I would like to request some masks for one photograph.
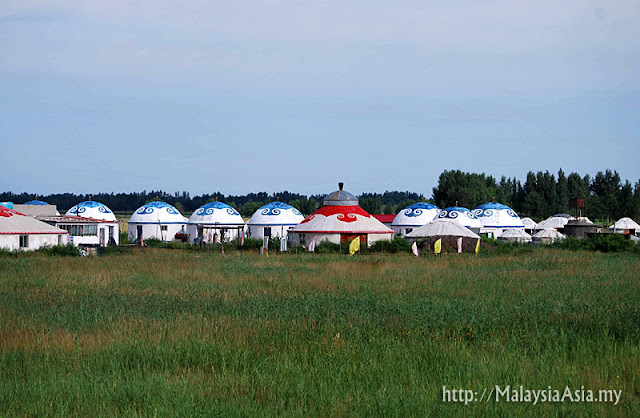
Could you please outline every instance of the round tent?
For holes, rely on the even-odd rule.
[[[486,233],[491,237],[499,237],[504,230],[516,228],[524,229],[524,224],[515,211],[509,207],[503,204],[495,202],[490,202],[479,206],[472,211],[472,212],[480,221],[482,225],[481,232]]]
[[[290,235],[294,244],[309,245],[315,237],[316,242],[327,241],[335,243],[351,243],[356,236],[360,238],[361,244],[370,245],[377,240],[390,240],[393,234],[393,230],[387,227],[359,206],[359,200],[352,194],[343,190],[343,183],[339,183],[339,189],[325,197],[322,207],[294,227]]]
[[[84,201],[75,205],[66,212],[65,216],[75,216],[115,222],[118,221],[112,211],[105,205],[96,201]]]
[[[534,230],[538,231],[546,229],[560,229],[564,228],[567,223],[571,220],[576,219],[569,215],[565,216],[566,215],[554,215],[537,224]]]
[[[49,205],[48,203],[40,200],[30,200],[32,201],[25,202],[24,205],[37,205],[41,206],[45,205]]]
[[[474,233],[469,229],[452,219],[444,218],[438,218],[411,232],[405,237],[413,239],[417,238],[450,236],[468,238],[478,239],[481,237]]]
[[[0,205],[0,247],[9,250],[34,250],[44,246],[62,245],[68,243],[68,232],[62,229],[57,228],[34,218]]]
[[[521,219],[524,225],[524,229],[530,231],[534,230],[537,225],[537,224],[533,219],[529,217],[526,217]]]
[[[609,227],[609,231],[621,234],[626,234],[631,232],[628,231],[634,231],[636,234],[640,229],[640,225],[632,219],[628,217],[623,217],[617,221]]]
[[[542,229],[532,236],[532,240],[534,244],[551,244],[557,240],[566,239],[565,235],[564,235],[553,228],[548,228],[546,229]]]
[[[304,216],[293,206],[277,201],[263,206],[254,213],[247,223],[251,237],[258,238],[263,238],[264,236],[275,237],[287,237],[288,231],[294,226],[304,220]]]
[[[217,201],[208,203],[200,207],[192,214],[187,223],[187,230],[190,242],[218,242],[221,240],[227,241],[238,238],[240,231],[244,231],[245,225],[244,219],[234,208],[227,204]]]
[[[440,209],[436,206],[426,202],[418,202],[407,207],[398,212],[391,225],[392,230],[399,236],[405,236],[414,230],[432,221],[438,216]]]
[[[187,219],[173,206],[163,201],[153,201],[142,206],[135,211],[128,222],[128,235],[130,240],[135,241],[140,241],[140,239],[157,239],[163,241],[172,241],[180,238],[176,238],[176,234],[184,234],[186,238],[186,223]]]
[[[479,233],[481,228],[482,228],[482,224],[478,218],[468,209],[463,207],[456,207],[449,207],[441,210],[438,216],[439,219],[445,218],[454,220],[461,224],[461,225],[470,229],[475,233]]]
[[[532,236],[527,233],[521,228],[513,228],[505,230],[500,236],[499,239],[509,242],[515,242],[528,243],[532,241]]]

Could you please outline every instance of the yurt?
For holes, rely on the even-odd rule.
[[[277,201],[263,206],[254,213],[247,223],[250,236],[254,238],[258,238],[262,239],[265,235],[273,238],[278,237],[286,238],[290,229],[304,220],[304,216],[294,207],[288,204]]]
[[[240,233],[244,231],[245,227],[245,222],[241,215],[231,206],[222,202],[215,201],[206,204],[197,209],[191,216],[187,223],[187,231],[190,242],[206,242],[210,243],[224,241],[229,241],[238,237]]]
[[[470,230],[470,229],[463,226],[453,219],[445,218],[438,218],[418,228],[406,235],[406,238],[410,239],[434,237],[441,237],[448,236],[468,238],[478,239],[481,237]]]
[[[495,202],[490,202],[479,206],[472,211],[472,212],[480,221],[482,225],[480,232],[485,233],[490,237],[500,237],[503,231],[515,228],[524,229],[524,224],[515,211],[509,207],[503,204]]]
[[[54,227],[29,216],[0,205],[0,248],[11,250],[34,250],[44,246],[63,245],[68,242],[67,231]]]
[[[181,239],[175,235],[182,234],[186,237],[186,224],[187,220],[174,206],[162,201],[153,201],[142,206],[135,211],[128,222],[128,236],[131,241],[139,242],[140,240],[153,239],[164,241],[172,241]]]
[[[392,230],[399,236],[405,236],[414,230],[434,220],[438,215],[441,209],[436,206],[426,202],[417,202],[401,210],[395,217],[391,225]]]
[[[524,229],[520,228],[511,228],[503,231],[499,238],[500,240],[513,243],[513,242],[524,243],[528,243],[532,242],[532,236],[524,231]]]
[[[96,201],[84,201],[75,205],[66,212],[65,216],[75,216],[108,221],[117,222],[116,216],[113,213],[106,205]]]
[[[539,231],[546,229],[563,229],[567,223],[571,220],[576,219],[569,215],[563,214],[554,215],[537,224],[534,230]]]
[[[521,219],[524,225],[524,229],[527,233],[531,234],[535,228],[536,228],[537,224],[533,219],[529,217],[526,217]]]
[[[458,222],[463,226],[468,228],[475,233],[479,233],[482,227],[482,223],[480,221],[469,209],[462,207],[455,206],[442,209],[439,213],[438,218],[442,219],[443,218],[452,219]]]
[[[532,242],[537,245],[542,244],[550,244],[558,240],[566,239],[565,235],[564,235],[553,228],[548,228],[540,230],[532,236]]]
[[[623,217],[617,221],[609,227],[610,232],[621,234],[629,234],[634,235],[640,231],[640,225],[632,219],[628,217]]]
[[[343,189],[343,183],[339,183],[339,189],[325,197],[321,208],[306,218],[299,224],[295,226],[289,235],[294,245],[308,245],[315,239],[316,244],[326,240],[333,243],[351,243],[354,238],[359,236],[362,245],[370,245],[379,240],[391,240],[394,231],[387,227],[359,206],[359,201],[354,195]]]

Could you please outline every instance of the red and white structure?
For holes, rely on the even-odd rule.
[[[0,248],[11,250],[35,250],[45,246],[62,245],[66,244],[68,240],[67,236],[68,232],[47,224],[36,219],[0,205]]]
[[[349,192],[343,190],[343,183],[339,183],[339,189],[325,197],[323,206],[318,210],[304,219],[301,223],[295,226],[289,234],[293,245],[308,245],[316,236],[316,242],[328,241],[334,243],[350,243],[354,238],[359,236],[362,245],[369,245],[380,240],[392,240],[393,230],[386,226],[359,206],[359,200]]]

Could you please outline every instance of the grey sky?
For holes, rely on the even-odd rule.
[[[0,190],[46,193],[150,190],[237,193],[256,191],[330,192],[341,179],[350,191],[414,190],[429,196],[441,170],[456,169],[523,178],[528,170],[575,171],[585,174],[611,167],[633,182],[640,177],[640,138],[640,1],[472,1],[428,2],[330,1],[319,2],[267,1],[118,1],[100,2],[19,0],[0,3]]]

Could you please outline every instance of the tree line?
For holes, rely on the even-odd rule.
[[[561,168],[556,175],[547,171],[529,172],[524,183],[517,179],[502,177],[498,182],[494,177],[483,174],[467,173],[460,171],[445,171],[440,175],[438,184],[433,190],[433,202],[440,207],[446,207],[456,205],[472,208],[493,200],[511,207],[522,217],[528,216],[538,220],[560,213],[581,214],[596,220],[605,220],[618,219],[625,216],[635,218],[640,217],[640,179],[633,185],[627,180],[623,182],[619,174],[615,171],[608,170],[598,172],[595,176],[583,175],[573,172],[567,176]],[[579,211],[571,205],[572,200],[577,203],[577,199],[583,199],[585,207]]]
[[[584,199],[585,207],[582,213],[596,220],[617,219],[624,216],[640,219],[640,179],[633,186],[627,179],[624,183],[616,171],[606,170],[593,176],[574,173],[566,175],[561,168],[557,174],[548,172],[529,172],[524,183],[515,178],[502,177],[499,181],[491,175],[453,171],[445,171],[439,176],[438,185],[434,187],[432,196],[428,201],[442,208],[457,205],[472,209],[482,204],[494,200],[511,207],[521,216],[527,216],[540,220],[557,213],[577,213],[571,206],[572,199]],[[206,203],[218,200],[236,208],[243,217],[250,217],[259,207],[276,200],[293,205],[305,215],[312,213],[322,205],[324,195],[306,195],[285,191],[271,194],[263,192],[240,195],[224,195],[219,192],[192,196],[186,191],[170,193],[160,190],[130,193],[60,194],[41,195],[37,198],[56,205],[62,213],[79,202],[90,199],[104,203],[114,211],[130,213],[144,204],[157,199],[162,200],[174,206],[184,214],[190,213]],[[411,204],[424,199],[419,193],[408,191],[387,191],[383,193],[364,193],[359,196],[360,205],[369,213],[394,214]],[[15,194],[11,192],[0,193],[0,201],[11,201],[18,204],[35,199],[36,195],[27,193]]]

